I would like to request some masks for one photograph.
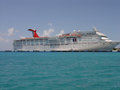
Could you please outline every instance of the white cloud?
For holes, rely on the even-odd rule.
[[[9,36],[13,36],[15,34],[13,33],[14,31],[14,28],[9,28],[11,29],[8,29],[6,33],[0,33],[0,35]],[[15,31],[16,32],[18,32],[18,30]]]
[[[7,39],[5,39],[0,36],[0,42],[5,42],[6,43],[10,41]]]
[[[4,42],[6,43],[9,42],[8,38],[7,40],[6,38]]]
[[[55,35],[57,36],[61,35],[65,33],[64,30],[61,30],[59,34]]]
[[[8,28],[8,34],[6,35],[10,36],[13,36],[14,34],[13,35],[14,28],[10,28],[9,30]]]
[[[64,30],[61,30],[60,34],[64,34],[65,33]]]
[[[1,36],[0,35],[0,41],[0,42],[5,43],[9,42],[9,40],[2,37],[1,37],[3,35],[7,35],[5,34],[0,33]]]
[[[44,36],[50,36],[50,34],[54,32],[54,29],[50,28],[49,28],[48,32],[47,30],[44,30],[43,35]]]
[[[48,29],[50,30],[44,30],[43,35],[40,35],[39,31],[38,34],[40,36],[51,36],[49,35],[55,31],[53,28],[52,23],[50,23],[48,24],[52,27]]]
[[[26,37],[19,35],[20,39],[26,38]]]
[[[49,25],[52,26],[52,23],[49,22]]]
[[[0,42],[4,41],[4,40],[1,36],[0,38]]]

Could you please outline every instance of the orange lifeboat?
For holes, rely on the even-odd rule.
[[[48,38],[48,36],[44,36],[44,38]]]
[[[70,36],[77,36],[77,34],[73,34]]]
[[[79,37],[81,37],[81,35],[76,35]]]

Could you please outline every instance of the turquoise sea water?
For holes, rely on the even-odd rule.
[[[120,53],[104,52],[0,52],[0,90],[120,90]]]

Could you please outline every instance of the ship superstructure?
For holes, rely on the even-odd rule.
[[[13,43],[13,47],[15,51],[74,51],[72,50],[76,51],[89,50],[95,51],[96,49],[97,51],[104,50],[111,50],[120,43],[120,41],[115,41],[109,40],[105,34],[103,34],[94,27],[92,31],[75,31],[71,33],[68,33],[60,35],[53,37],[46,37],[48,36],[43,37],[39,37],[36,32],[37,30],[28,29],[28,30],[33,32],[33,37],[31,38],[23,38],[19,40],[14,40]]]

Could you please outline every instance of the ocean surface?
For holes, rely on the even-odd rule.
[[[120,52],[112,53],[114,52],[0,52],[0,90],[120,90]]]

